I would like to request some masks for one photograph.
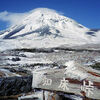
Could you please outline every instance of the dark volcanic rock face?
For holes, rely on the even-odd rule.
[[[26,93],[30,91],[31,91],[32,87],[31,88],[32,84],[32,75],[28,76],[16,77],[17,76],[14,77],[0,78],[0,96],[7,96],[14,95],[22,93]]]

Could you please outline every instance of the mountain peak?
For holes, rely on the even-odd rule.
[[[57,11],[52,9],[46,8],[37,8],[31,11],[33,14],[33,12],[44,13],[51,13],[49,12],[53,13],[57,13]]]
[[[54,10],[46,8],[38,8],[36,9],[31,11],[31,12],[23,21],[23,23],[29,23],[29,21],[33,22],[36,21],[43,20],[41,21],[46,20],[50,21],[53,20],[57,20],[55,21],[60,20],[64,20],[65,18],[65,20],[69,18],[63,16]]]
[[[44,46],[48,46],[48,47],[56,45],[56,46],[65,44],[72,45],[76,45],[90,43],[92,41],[91,37],[93,36],[89,36],[87,33],[89,29],[83,26],[72,19],[71,19],[60,14],[54,10],[53,10],[46,8],[37,8],[39,9],[32,10],[27,17],[26,17],[17,24],[14,26],[10,28],[6,31],[0,35],[0,38],[11,40],[11,39],[15,39],[19,41],[19,38],[22,43],[24,42],[24,44],[31,43],[33,40],[35,44],[37,40],[38,43],[39,45],[41,44],[41,48],[44,44]],[[23,41],[25,40],[29,41],[29,43],[27,42]],[[40,42],[41,40],[41,43]]]

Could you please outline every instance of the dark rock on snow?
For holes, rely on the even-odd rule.
[[[30,91],[31,91],[32,87],[31,88],[32,84],[32,75],[27,75],[29,76],[16,77],[18,76],[10,77],[6,77],[0,78],[0,96],[5,96],[16,95],[22,93],[26,93]]]

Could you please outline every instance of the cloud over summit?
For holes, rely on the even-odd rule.
[[[41,8],[38,8],[34,9],[24,13],[18,13],[10,12],[6,11],[0,12],[0,20],[6,22],[7,22],[7,26],[9,27],[13,25],[17,24],[27,16],[31,13],[32,13],[40,9],[41,9]],[[64,14],[62,12],[58,12],[54,10],[46,8],[43,8],[42,9],[46,10],[50,11],[50,10],[54,12],[56,12],[62,14]]]
[[[27,13],[15,13],[4,11],[5,12],[0,12],[0,20],[3,21],[8,22],[10,24],[7,26],[11,26],[15,24],[20,22],[20,20],[21,20],[29,14]]]

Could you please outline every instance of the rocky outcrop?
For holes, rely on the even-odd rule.
[[[0,96],[5,96],[16,95],[22,93],[26,93],[32,90],[32,75],[31,74],[29,75],[25,74],[27,75],[22,76],[24,75],[19,76],[15,76],[5,77],[1,77],[0,80]]]

